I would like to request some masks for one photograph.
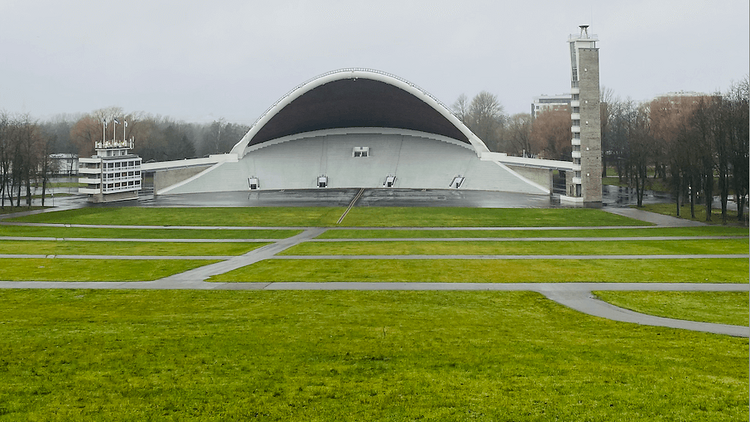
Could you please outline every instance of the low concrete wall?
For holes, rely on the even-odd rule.
[[[181,182],[197,174],[212,166],[210,165],[203,165],[201,166],[187,167],[163,170],[156,171],[154,174],[154,194],[157,194],[160,190]]]
[[[135,191],[125,191],[127,192],[111,193],[104,195],[100,193],[89,196],[88,202],[95,203],[104,203],[122,201],[136,199],[138,198],[138,193]]]
[[[517,166],[505,163],[506,166],[525,178],[547,188],[552,192],[553,186],[553,169]]]

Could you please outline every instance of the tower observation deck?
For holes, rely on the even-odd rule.
[[[572,177],[566,177],[566,186],[567,196],[575,202],[581,201],[586,207],[600,207],[602,202],[601,163],[601,137],[599,67],[599,50],[596,46],[597,36],[588,34],[588,25],[581,25],[579,35],[570,35],[569,41],[571,60],[571,132],[572,156],[574,168]]]

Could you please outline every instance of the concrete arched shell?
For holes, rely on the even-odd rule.
[[[413,130],[440,135],[471,145],[478,156],[489,151],[485,144],[439,101],[415,85],[393,75],[368,69],[345,69],[328,73],[300,85],[279,100],[262,115],[240,141],[230,151],[242,159],[249,147],[300,133],[349,127],[377,127]]]

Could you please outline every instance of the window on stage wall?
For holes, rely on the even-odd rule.
[[[365,158],[369,156],[369,147],[353,147],[352,157],[359,158]]]

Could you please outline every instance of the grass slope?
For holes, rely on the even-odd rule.
[[[334,226],[345,209],[336,207],[258,208],[141,208],[93,207],[81,209],[51,212],[10,219],[19,222],[80,224],[158,225],[179,226],[249,226],[270,227],[293,226],[301,227],[314,226]],[[553,226],[557,227],[576,226],[642,226],[650,224],[636,220],[592,209],[438,208],[407,208],[403,207],[381,208],[355,208],[348,213],[341,226],[404,227],[531,227]]]
[[[244,229],[228,229],[224,230],[202,229],[163,229],[151,228],[145,229],[131,228],[95,228],[73,227],[25,226],[18,226],[0,225],[0,236],[19,237],[86,238],[137,239],[283,239],[299,234],[302,230]]]
[[[682,204],[680,212],[682,218],[706,223],[706,212],[705,205],[695,204],[695,218],[691,218],[689,205]],[[645,204],[642,209],[649,211],[676,217],[676,204]],[[746,213],[744,219],[744,223],[737,221],[737,211],[727,210],[727,223],[742,226],[747,232],[747,221],[748,217]],[[721,207],[717,208],[712,208],[710,224],[722,224],[721,213]]]
[[[749,296],[747,292],[656,292],[638,291],[628,292],[596,291],[595,294],[601,299],[617,306],[648,314],[670,318],[723,324],[748,326],[750,309],[749,304]]]
[[[747,228],[724,226],[705,226],[703,227],[637,228],[579,229],[536,230],[532,229],[504,230],[465,230],[457,229],[449,230],[371,229],[329,229],[317,238],[323,239],[365,239],[396,238],[400,239],[415,238],[500,238],[575,237],[642,237],[665,236],[740,236],[749,237]]]
[[[413,208],[399,207],[377,208],[364,208],[354,207],[342,222],[342,226],[377,227],[556,227],[595,226],[647,226],[651,224],[593,209],[574,209],[570,208],[556,209],[487,208]]]
[[[253,243],[239,242],[228,243],[214,242],[183,243],[163,242],[129,242],[125,241],[115,242],[61,241],[44,241],[28,240],[16,241],[0,240],[0,254],[61,255],[108,255],[131,256],[238,256],[268,244],[267,243],[257,242]]]
[[[744,421],[748,412],[748,339],[612,322],[578,313],[529,292],[377,292],[119,291],[0,291],[0,415],[7,420],[309,420],[509,420],[520,421],[561,420],[620,421],[647,420]]]
[[[427,242],[411,241],[379,241],[375,242],[357,241],[327,242],[305,242],[284,251],[281,255],[573,255],[650,255],[673,254],[748,254],[748,239],[740,239],[704,240],[651,241],[621,241],[571,242],[562,240],[558,241],[524,241],[520,242],[508,241],[497,242],[487,241],[453,241],[449,242],[431,241]]]
[[[205,260],[112,260],[58,259],[30,258],[28,259],[0,259],[0,280],[7,281],[149,281],[158,279],[183,272],[219,261]]]
[[[212,277],[208,281],[225,282],[280,282],[289,281],[312,282],[353,281],[378,282],[504,282],[686,282],[747,283],[748,259],[733,259],[670,259],[636,260],[431,260],[370,260],[366,259],[348,260],[321,260],[271,259]]]
[[[297,226],[301,227],[334,225],[345,209],[333,207],[294,207],[288,208],[274,207],[176,208],[101,207],[93,207],[73,210],[57,211],[9,219],[9,221],[42,223],[52,223],[102,225],[110,224],[127,225],[182,226],[225,226],[268,227]]]

